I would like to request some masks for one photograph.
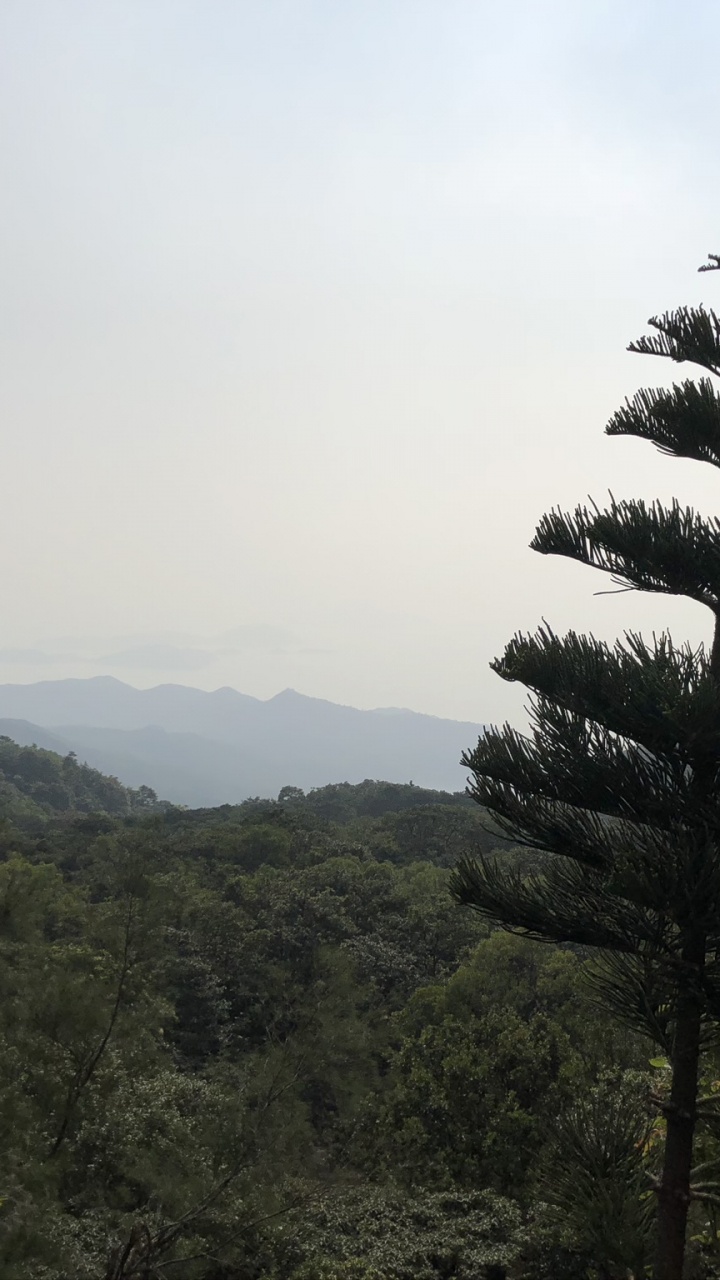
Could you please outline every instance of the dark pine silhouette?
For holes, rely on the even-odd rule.
[[[714,1199],[714,1189],[692,1172],[701,1049],[720,1017],[720,519],[705,520],[689,508],[611,499],[609,508],[579,507],[572,515],[555,510],[542,518],[531,546],[540,553],[566,556],[609,573],[617,587],[685,596],[708,606],[715,618],[711,649],[676,645],[667,633],[648,641],[631,632],[613,646],[571,632],[562,639],[545,626],[532,636],[516,635],[493,668],[506,680],[522,682],[531,692],[532,727],[525,736],[506,726],[488,731],[463,761],[472,772],[471,795],[492,813],[510,838],[545,854],[533,875],[524,875],[502,856],[459,863],[453,881],[457,897],[508,929],[538,939],[596,947],[599,989],[620,1016],[646,1033],[668,1056],[673,1077],[669,1097],[657,1100],[668,1122],[662,1169],[657,1178],[657,1255],[654,1280],[681,1280],[690,1202]],[[640,391],[613,416],[606,429],[609,435],[633,435],[653,442],[663,453],[720,465],[720,397],[709,376],[665,389]],[[711,309],[681,308],[648,321],[654,332],[628,349],[693,364],[720,376],[720,319]],[[720,257],[712,256],[706,270],[718,269]]]

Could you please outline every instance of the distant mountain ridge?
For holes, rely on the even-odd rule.
[[[0,685],[0,733],[57,750],[72,750],[91,765],[135,788],[145,783],[168,801],[193,805],[233,804],[252,795],[273,796],[286,784],[308,789],[342,781],[357,782],[370,777],[452,791],[462,790],[466,778],[459,761],[462,750],[473,745],[484,728],[480,724],[447,720],[396,708],[365,711],[286,690],[265,702],[227,687],[210,692],[172,683],[141,690],[110,677],[101,677]]]

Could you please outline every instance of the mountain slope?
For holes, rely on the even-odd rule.
[[[70,753],[69,744],[39,727],[23,721],[0,720],[0,806],[3,816],[17,822],[69,811],[88,812],[100,811],[124,817],[141,810],[145,812],[161,808],[152,792],[145,787],[136,791],[123,786],[115,776],[105,776],[97,770],[79,762]]]
[[[463,789],[465,775],[458,762],[463,749],[474,744],[483,728],[478,724],[450,721],[403,710],[362,711],[287,690],[265,702],[226,688],[208,692],[172,684],[141,691],[107,676],[88,680],[71,680],[0,686],[0,716],[29,721],[54,734],[95,767],[114,774],[131,787],[146,784],[170,801],[195,805],[233,803],[252,795],[274,795],[287,783],[306,789],[340,781],[358,782],[371,777],[453,791]]]

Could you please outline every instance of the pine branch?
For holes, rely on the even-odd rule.
[[[669,635],[656,636],[650,646],[640,637],[629,632],[624,644],[617,642],[612,648],[603,642],[571,632],[561,638],[545,625],[532,635],[517,634],[509,643],[502,658],[491,664],[496,673],[508,681],[519,681],[536,694],[551,699],[569,711],[588,718],[656,754],[677,754],[686,762],[717,759],[720,754],[720,692],[710,670],[705,648],[675,647]]]
[[[458,863],[450,880],[450,890],[457,900],[510,931],[544,942],[569,941],[584,945],[633,953],[644,945],[655,948],[658,944],[658,926],[653,916],[627,901],[608,894],[604,882],[585,867],[559,865],[550,867],[545,875],[523,876],[512,868],[502,867],[497,860],[483,858],[476,861],[467,859]]]
[[[483,775],[479,766],[468,788],[468,793],[493,815],[501,831],[511,842],[531,849],[569,857],[589,867],[599,868],[607,864],[613,854],[607,826],[599,815],[540,796],[522,795],[511,783],[504,783]],[[467,757],[464,763],[471,765],[473,757]]]
[[[698,1178],[700,1174],[704,1174],[710,1171],[720,1169],[720,1158],[715,1158],[693,1167],[691,1171],[691,1177],[694,1179]]]
[[[709,1204],[715,1207],[720,1207],[720,1196],[716,1194],[696,1189],[691,1186],[689,1194],[690,1199],[696,1201]]]
[[[676,827],[686,813],[697,816],[697,800],[693,769],[676,750],[666,754],[651,751],[540,695],[532,701],[533,731],[530,737],[519,734],[509,726],[486,730],[473,752],[463,756],[462,763],[483,779],[510,785],[526,797],[539,797],[624,820],[638,821],[667,829]]]
[[[643,500],[613,501],[606,511],[578,507],[572,515],[556,510],[543,516],[530,546],[539,552],[564,556],[612,574],[614,582],[641,590],[688,597],[720,612],[720,519],[705,520],[689,508],[683,509],[675,500],[669,509],[655,502],[648,506]]]
[[[695,363],[715,374],[720,374],[720,320],[714,311],[700,308],[683,308],[648,319],[648,324],[657,331],[657,335],[645,336],[627,346],[630,352],[656,355],[669,358],[678,363],[688,361]]]
[[[704,378],[697,382],[687,381],[668,390],[641,390],[611,417],[605,432],[610,436],[631,435],[651,441],[665,454],[708,462],[720,467],[720,397],[709,379]]]
[[[669,1054],[672,1050],[672,1027],[673,1007],[659,974],[669,958],[670,938],[665,935],[647,955],[635,955],[605,952],[595,957],[594,963],[584,970],[584,980],[604,1007],[609,1008],[621,1020]],[[652,1095],[649,1099],[663,1109],[665,1101]]]

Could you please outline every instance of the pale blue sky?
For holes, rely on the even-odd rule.
[[[688,300],[720,304],[720,278],[694,275],[707,251],[720,251],[719,7],[709,3],[489,3],[454,0],[311,3],[307,0],[4,1],[0,15],[2,389],[5,483],[0,515],[3,610],[0,681],[110,672],[140,685],[172,680],[269,696],[286,686],[359,706],[397,705],[476,721],[518,716],[523,694],[490,674],[487,665],[513,631],[541,620],[611,636],[631,625],[702,637],[708,627],[700,609],[672,600],[592,595],[607,584],[586,569],[534,556],[526,546],[544,509],[606,494],[678,497],[716,512],[720,478],[694,464],[671,463],[637,442],[604,440],[603,423],[624,395],[673,371],[623,352],[653,312]]]

